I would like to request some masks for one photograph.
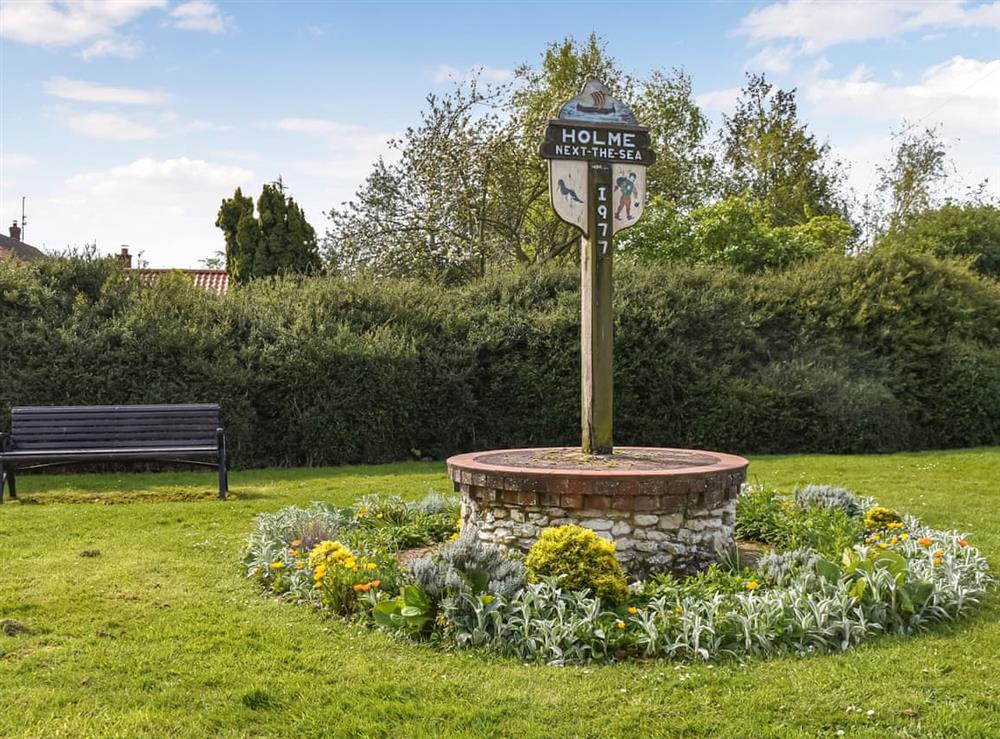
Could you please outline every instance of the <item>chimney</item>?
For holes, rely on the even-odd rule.
[[[118,258],[122,264],[125,269],[132,269],[132,257],[129,252],[127,245],[122,245]]]
[[[19,227],[18,223],[15,219],[9,229],[9,233],[10,237],[13,241],[20,241],[21,232],[21,228]]]

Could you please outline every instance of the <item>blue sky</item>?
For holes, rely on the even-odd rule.
[[[891,149],[890,132],[906,120],[940,125],[958,169],[955,189],[989,178],[994,194],[1000,181],[1000,2],[806,2],[458,3],[227,2],[218,0],[5,0],[0,8],[0,216],[4,229],[20,214],[21,195],[27,196],[27,241],[52,250],[93,241],[107,254],[127,244],[154,266],[192,266],[222,247],[222,235],[213,225],[219,202],[239,185],[256,196],[262,183],[281,175],[319,233],[326,227],[322,212],[350,197],[391,137],[417,121],[424,97],[478,66],[488,78],[505,79],[521,63],[536,63],[548,42],[598,32],[624,69],[643,77],[655,68],[683,67],[692,77],[699,101],[714,121],[731,106],[746,71],[762,71],[782,87],[798,87],[802,118],[850,165],[850,183],[862,194],[871,187],[874,168]]]

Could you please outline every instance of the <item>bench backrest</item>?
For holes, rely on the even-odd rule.
[[[58,406],[16,407],[12,409],[11,437],[16,450],[49,449],[174,448],[216,446],[219,423],[219,406],[215,404],[180,404],[174,405]]]

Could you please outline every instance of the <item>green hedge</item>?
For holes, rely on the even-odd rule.
[[[569,266],[498,275],[463,288],[447,289],[416,283],[319,278],[257,282],[220,298],[196,289],[178,274],[144,287],[109,260],[64,259],[22,264],[0,260],[0,427],[7,427],[12,405],[220,401],[235,463],[242,466],[374,463],[419,455],[439,457],[473,448],[578,443],[579,346],[578,274]],[[737,452],[861,452],[1000,443],[1000,284],[974,275],[965,265],[924,255],[888,252],[855,258],[826,258],[780,272],[748,276],[727,269],[668,266],[616,267],[616,443],[705,447]]]

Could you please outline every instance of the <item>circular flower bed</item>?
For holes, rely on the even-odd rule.
[[[272,593],[415,638],[483,649],[524,660],[563,664],[645,657],[702,660],[784,652],[840,651],[878,634],[911,634],[967,613],[993,583],[986,561],[963,533],[926,528],[913,516],[901,515],[840,488],[810,485],[786,494],[770,488],[744,486],[737,503],[736,530],[740,538],[758,543],[765,552],[754,562],[741,562],[738,550],[725,554],[724,563],[682,580],[666,572],[631,584],[613,558],[613,546],[589,530],[569,525],[545,531],[525,560],[479,540],[475,531],[456,533],[457,501],[432,494],[418,503],[406,503],[398,498],[368,496],[348,510],[317,504],[259,516],[244,558],[247,574]],[[397,556],[400,550],[446,541],[432,555],[408,559]]]

